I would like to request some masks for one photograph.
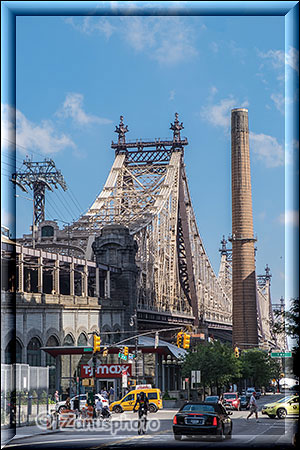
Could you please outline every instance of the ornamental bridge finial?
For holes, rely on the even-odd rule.
[[[184,127],[182,121],[180,125],[178,118],[178,113],[175,113],[175,118],[174,123],[175,124],[171,123],[170,129],[173,130],[173,140],[176,141],[180,140],[180,129],[181,131]]]
[[[129,131],[128,129],[128,125],[124,126],[123,120],[123,116],[121,114],[120,118],[120,122],[119,126],[116,126],[115,132],[118,133],[118,144],[125,144],[125,133]]]

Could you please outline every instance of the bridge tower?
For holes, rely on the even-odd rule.
[[[233,315],[232,317],[233,329],[233,346],[237,346],[245,349],[258,346],[257,296],[256,291],[255,256],[253,228],[252,201],[249,144],[248,110],[243,108],[239,108],[231,110],[231,136],[232,190],[232,300]]]

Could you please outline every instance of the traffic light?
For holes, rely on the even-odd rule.
[[[179,332],[177,335],[177,346],[178,348],[182,347],[183,342],[183,338],[184,334],[183,332]]]
[[[183,338],[183,348],[185,349],[189,349],[190,345],[190,340],[191,336],[188,334],[184,333]]]
[[[100,351],[100,348],[101,340],[100,336],[94,335],[93,349],[93,353]]]
[[[124,347],[124,348],[123,352],[124,356],[128,356],[129,349],[127,348],[129,347]]]
[[[106,346],[103,351],[103,357],[107,357],[108,353],[108,349]]]
[[[240,354],[240,349],[237,347],[234,348],[234,353],[236,358],[239,358]]]

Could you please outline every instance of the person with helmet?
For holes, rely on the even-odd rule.
[[[136,412],[136,408],[138,405],[138,411],[139,423],[138,432],[140,435],[143,431],[144,434],[146,430],[147,417],[147,413],[149,409],[149,401],[147,395],[143,392],[141,392],[137,397],[133,410],[133,412]],[[144,423],[141,422],[143,421]]]

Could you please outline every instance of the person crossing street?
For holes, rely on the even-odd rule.
[[[256,392],[253,392],[250,399],[249,404],[250,412],[248,416],[247,415],[247,420],[249,420],[249,419],[252,415],[254,413],[256,418],[256,422],[259,422],[258,417],[258,407],[256,399]]]

